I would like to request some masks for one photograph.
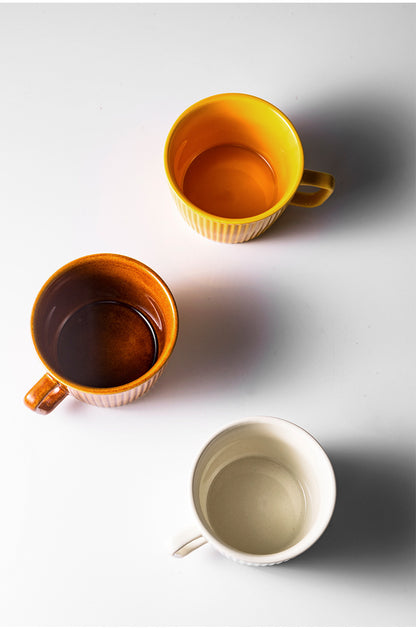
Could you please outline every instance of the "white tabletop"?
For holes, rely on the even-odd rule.
[[[149,626],[415,626],[415,415],[414,357],[415,341],[415,5],[202,4],[50,5],[0,5],[0,137],[2,418],[0,424],[0,625]],[[96,408],[68,398],[48,417],[32,414],[21,398],[44,371],[32,345],[29,326],[31,308],[39,288],[56,269],[79,256],[99,252],[123,253],[147,263],[165,279],[178,301],[180,336],[165,374],[146,398],[112,411]],[[172,536],[193,522],[188,494],[189,476],[197,451],[214,432],[239,418],[266,414],[291,420],[311,432],[327,450],[337,475],[338,501],[330,527],[314,547],[288,564],[260,569],[232,563],[207,545],[181,560],[169,554]],[[306,167],[330,172],[336,177],[336,193],[319,209],[290,208],[263,237],[241,245],[217,244],[196,234],[182,219],[171,198],[163,169],[163,145],[171,124],[187,106],[208,95],[230,91],[250,93],[272,102],[290,117],[303,140]]]

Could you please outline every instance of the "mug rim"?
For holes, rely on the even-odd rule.
[[[47,370],[54,378],[67,387],[87,393],[106,395],[125,392],[143,384],[152,378],[164,366],[171,354],[176,343],[178,332],[178,312],[176,303],[172,293],[166,283],[155,271],[145,264],[129,256],[115,253],[97,253],[79,257],[65,264],[53,273],[40,289],[33,304],[31,316],[31,336],[37,355]],[[125,261],[133,264],[153,277],[163,289],[168,299],[173,317],[172,331],[162,352],[152,367],[142,375],[134,380],[118,386],[100,388],[83,385],[66,378],[53,369],[39,350],[35,335],[35,319],[39,302],[45,291],[57,278],[81,263],[99,259],[107,261]]]
[[[273,104],[266,100],[250,94],[239,92],[228,92],[224,93],[211,95],[196,102],[183,111],[175,121],[171,127],[165,143],[164,154],[164,169],[170,185],[174,191],[185,205],[189,206],[194,212],[214,222],[223,224],[232,225],[248,224],[257,222],[271,216],[286,206],[294,195],[300,184],[302,179],[304,168],[304,157],[303,148],[298,134],[293,124],[287,116]],[[168,156],[173,136],[181,122],[189,115],[206,104],[226,99],[252,100],[263,104],[275,112],[288,126],[295,140],[298,149],[299,159],[298,175],[292,186],[288,189],[278,202],[274,203],[268,210],[253,216],[237,218],[228,218],[208,212],[200,208],[187,198],[177,184],[169,166],[169,160]]]
[[[222,554],[231,559],[241,563],[260,566],[278,564],[287,561],[300,555],[312,546],[322,535],[328,526],[334,512],[337,494],[336,479],[332,464],[326,452],[316,438],[305,429],[289,420],[270,416],[252,416],[229,424],[216,432],[205,444],[200,451],[192,468],[190,487],[192,508],[198,524],[202,531],[202,535]],[[240,426],[258,424],[276,425],[277,423],[289,425],[291,430],[304,433],[317,447],[327,467],[330,490],[330,497],[325,518],[321,521],[320,525],[309,530],[305,536],[292,546],[281,551],[267,554],[257,554],[241,551],[220,540],[211,533],[201,520],[197,510],[194,498],[194,481],[197,468],[202,456],[210,445],[220,436]]]

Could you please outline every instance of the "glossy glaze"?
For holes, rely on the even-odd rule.
[[[165,147],[165,170],[174,199],[182,215],[191,227],[204,236],[218,242],[237,243],[253,239],[270,227],[286,208],[289,203],[311,207],[321,205],[334,190],[334,178],[326,173],[304,170],[302,145],[295,129],[287,117],[273,105],[261,99],[245,94],[230,93],[209,97],[192,105],[175,122],[168,136]],[[264,170],[253,165],[249,170],[240,167],[242,161],[235,158],[231,172],[228,166],[228,180],[223,168],[212,168],[212,160],[205,159],[209,164],[212,188],[217,191],[218,203],[211,194],[207,205],[207,194],[198,192],[198,185],[193,172],[207,154],[224,146],[241,147],[260,157],[269,167],[276,181],[272,193]],[[238,180],[240,186],[246,189],[240,210],[237,205],[235,190]],[[297,189],[303,183],[319,188],[317,192],[301,192]],[[209,190],[209,181],[199,173],[199,182]],[[268,190],[264,200],[257,191],[265,187],[265,182]],[[228,207],[224,197],[228,195],[230,202]],[[194,185],[189,186],[190,177]],[[252,207],[247,207],[247,199]]]
[[[145,394],[158,379],[175,345],[178,328],[178,319],[176,306],[170,290],[161,278],[147,266],[129,257],[113,254],[98,254],[84,257],[71,262],[56,272],[41,289],[33,307],[31,324],[33,341],[38,354],[48,371],[48,380],[42,378],[25,397],[25,402],[32,409],[43,412],[52,410],[55,405],[50,401],[54,390],[58,388],[89,404],[105,407],[124,405]],[[79,328],[78,349],[82,352],[82,342],[86,343],[84,356],[71,355],[69,361],[62,360],[62,344],[68,325],[74,327],[74,322],[85,310],[106,302],[118,303],[117,313],[107,311],[99,315],[99,324],[95,331],[93,323],[88,329]],[[84,363],[89,352],[94,354],[89,360],[88,377],[93,376],[94,364],[101,373],[97,379],[86,384]],[[149,326],[138,318],[137,312],[144,316]],[[79,372],[84,372],[83,378],[77,373],[77,362],[79,358]],[[67,350],[71,343],[64,342]],[[157,356],[153,355],[157,344]],[[120,311],[124,315],[120,321]],[[47,381],[51,385],[47,391]],[[151,337],[154,332],[154,344]]]
[[[181,558],[207,541],[228,558],[249,565],[257,566],[278,564],[299,555],[310,547],[322,534],[330,521],[335,506],[336,492],[335,478],[331,463],[319,443],[303,429],[288,421],[272,417],[251,417],[229,426],[217,433],[202,450],[194,466],[191,483],[191,500],[198,527],[191,531],[188,544],[183,538],[174,554]]]

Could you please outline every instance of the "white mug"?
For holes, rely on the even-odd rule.
[[[334,509],[336,497],[336,482],[331,462],[320,445],[308,432],[288,421],[272,417],[253,417],[230,425],[215,435],[203,448],[193,468],[191,483],[191,501],[197,522],[197,529],[174,551],[174,556],[181,557],[208,542],[223,555],[241,563],[258,566],[278,564],[298,556],[316,542],[328,525]]]

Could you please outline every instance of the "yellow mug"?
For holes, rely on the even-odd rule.
[[[332,194],[335,182],[331,174],[304,169],[303,149],[298,134],[289,119],[274,106],[266,101],[250,95],[237,93],[227,93],[209,97],[197,102],[180,115],[171,129],[166,141],[164,159],[166,173],[174,199],[182,215],[192,228],[202,235],[218,242],[236,243],[248,241],[260,235],[273,224],[289,204],[307,207],[318,207]],[[298,191],[300,184],[319,188],[314,192]]]

